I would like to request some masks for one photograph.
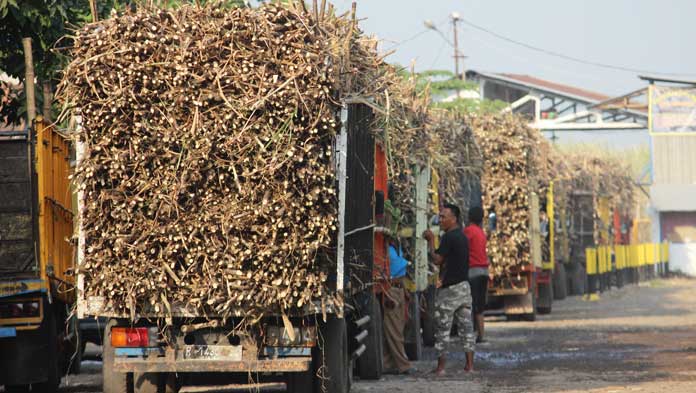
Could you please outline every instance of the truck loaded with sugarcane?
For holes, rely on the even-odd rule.
[[[568,170],[573,174],[561,182],[567,201],[563,213],[566,236],[564,247],[565,251],[563,259],[559,259],[562,272],[556,277],[556,286],[566,295],[585,295],[588,291],[587,249],[600,246],[614,249],[614,246],[622,246],[631,243],[631,228],[633,224],[635,188],[627,166],[610,157],[601,157],[597,155],[575,153],[567,155]],[[617,259],[612,255],[607,255],[608,259],[613,266],[608,266],[606,274],[614,271],[614,275],[608,274],[603,277],[601,285],[623,285],[624,277],[615,271],[625,268],[617,265]]]
[[[58,95],[74,118],[77,160],[75,175],[79,223],[77,233],[77,315],[87,318],[106,318],[103,344],[103,388],[104,392],[177,390],[180,386],[201,384],[201,373],[212,373],[231,382],[248,382],[252,372],[254,384],[283,382],[291,392],[321,391],[348,392],[354,368],[364,378],[377,378],[381,372],[380,285],[384,272],[386,237],[395,235],[381,218],[409,179],[414,163],[426,163],[437,142],[421,115],[429,110],[428,96],[399,95],[399,89],[408,90],[399,70],[382,62],[372,41],[361,38],[354,16],[336,16],[332,8],[309,12],[299,3],[224,10],[209,6],[183,6],[175,10],[144,8],[86,26],[77,32]],[[391,198],[387,180],[397,189]]]
[[[484,158],[483,173],[481,180],[484,209],[489,212],[486,224],[489,238],[488,253],[491,265],[488,305],[490,312],[496,310],[511,318],[535,319],[537,313],[550,313],[554,299],[561,299],[568,295],[581,295],[586,292],[587,284],[585,249],[597,245],[606,245],[628,241],[626,228],[630,227],[633,186],[628,168],[615,161],[589,154],[572,154],[559,151],[543,138],[539,132],[528,127],[524,118],[505,114],[470,116],[468,122],[473,129]]]

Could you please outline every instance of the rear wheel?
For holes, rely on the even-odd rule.
[[[532,311],[531,313],[521,314],[521,319],[525,321],[534,321],[536,320],[537,308],[537,298],[534,290],[530,290],[525,296],[530,296],[531,298],[532,307]]]
[[[423,345],[430,347],[434,346],[435,342],[435,324],[433,316],[435,304],[435,295],[436,291],[434,286],[430,285],[427,289],[424,296],[425,312],[421,315],[422,327],[422,333]]]
[[[339,318],[332,314],[329,314],[326,322],[320,321],[319,328],[318,346],[313,349],[312,354],[312,358],[315,372],[314,377],[314,392],[341,393],[349,393],[350,375],[351,371],[348,350],[347,331],[344,319]]]
[[[585,295],[588,291],[588,286],[586,270],[585,270],[584,266],[579,266],[577,276],[578,287],[580,290],[580,295]]]
[[[423,341],[421,333],[421,321],[420,312],[419,295],[415,293],[411,295],[411,300],[408,305],[410,318],[405,331],[405,351],[409,360],[416,361],[420,360],[422,356]]]
[[[539,296],[537,304],[537,310],[539,314],[547,314],[551,313],[552,307],[553,297],[553,287],[550,282],[549,284],[539,284],[538,290],[539,292]]]
[[[86,342],[84,342],[79,329],[78,319],[74,316],[70,321],[70,325],[73,330],[73,341],[72,339],[70,349],[66,355],[66,363],[68,366],[68,372],[71,374],[80,374],[81,370],[81,364],[86,346]]]
[[[570,284],[568,288],[571,295],[575,295],[580,296],[586,294],[586,285],[587,278],[585,273],[585,269],[579,264],[575,264],[568,274],[567,273],[568,278],[567,282]]]
[[[118,373],[113,370],[114,360],[114,351],[111,345],[111,328],[118,325],[118,321],[114,319],[110,319],[105,328],[103,343],[102,360],[103,358],[102,373],[103,393],[128,393],[129,379],[127,373]]]
[[[381,378],[383,370],[383,321],[381,309],[378,299],[374,294],[371,294],[369,302],[369,309],[371,320],[366,328],[368,334],[364,341],[367,350],[357,360],[357,368],[358,374],[361,379],[374,380]]]
[[[32,384],[32,392],[51,393],[57,392],[60,384],[62,374],[60,371],[61,367],[59,367],[59,356],[63,356],[58,353],[58,334],[55,309],[54,308],[57,303],[54,303],[54,305],[43,308],[47,310],[46,317],[48,340],[48,349],[46,356],[48,359],[48,371],[47,380],[39,383]]]
[[[312,370],[304,372],[298,373],[290,373],[286,374],[286,393],[306,393],[308,388],[312,386],[314,374]]]
[[[554,300],[562,300],[566,298],[568,293],[567,288],[567,275],[564,263],[558,263],[554,272],[553,279],[553,290]]]
[[[58,392],[59,387],[60,383],[60,378],[53,378],[50,380],[45,382],[34,384],[32,386],[32,392],[47,393],[54,393]]]

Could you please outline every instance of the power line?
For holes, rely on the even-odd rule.
[[[429,69],[434,69],[435,66],[437,62],[440,58],[446,45],[446,42],[443,42],[439,50],[437,55],[434,59]]]
[[[512,53],[508,50],[504,50],[501,46],[497,45],[494,41],[477,35],[469,35],[473,40],[482,44],[484,49],[497,53],[502,56],[524,62],[549,71],[574,77],[580,79],[591,80],[595,82],[601,82],[605,80],[596,75],[592,75],[581,72],[573,71],[561,67],[557,67],[535,61],[523,55]]]
[[[388,51],[396,48],[406,43],[414,40],[421,36],[429,31],[429,29],[425,29],[404,40],[396,43],[390,47],[386,49]]]
[[[410,37],[406,39],[396,43],[390,47],[384,50],[388,51],[392,50],[404,44],[412,41],[418,38],[424,34],[432,30],[436,31],[442,35],[438,28],[443,24],[447,22],[447,19],[444,20],[435,25],[435,29],[428,27],[416,33]],[[443,36],[444,39],[446,40],[452,45],[447,38]]]
[[[663,72],[633,68],[585,60],[571,56],[538,47],[507,37],[469,21],[460,17],[460,20],[467,25],[473,28],[484,32],[497,38],[528,49],[548,55],[558,57],[566,60],[597,67],[627,72],[642,74],[648,74],[668,76],[696,76],[696,74],[683,73]]]

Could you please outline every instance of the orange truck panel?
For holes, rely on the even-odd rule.
[[[72,172],[70,160],[71,154],[71,144],[69,139],[59,133],[39,117],[35,123],[37,143],[35,164],[38,180],[39,234],[39,254],[41,278],[50,284],[55,295],[65,302],[72,303],[75,297],[74,291],[70,290],[74,285],[74,278],[67,274],[74,266],[74,248],[70,240],[73,234],[73,211],[72,204],[73,200],[69,177]]]
[[[390,268],[388,254],[388,240],[384,234],[376,231],[374,241],[374,268],[373,275],[375,282],[381,285],[375,285],[376,292],[381,292],[387,281],[390,277]],[[386,152],[384,148],[381,144],[377,144],[375,150],[374,181],[374,189],[383,193],[385,202],[388,198],[388,168]]]

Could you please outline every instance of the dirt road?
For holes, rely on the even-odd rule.
[[[443,380],[433,379],[424,374],[413,378],[388,377],[378,382],[359,382],[352,392],[413,392],[426,393],[483,392],[549,392],[558,393],[585,392],[608,393],[631,392],[689,393],[696,392],[696,281],[680,279],[661,280],[604,293],[598,302],[587,302],[575,297],[554,303],[552,315],[540,316],[536,322],[516,322],[496,321],[487,323],[489,343],[481,346],[477,352],[477,372],[472,375],[462,374],[463,354],[456,354],[458,359],[450,364],[449,376]],[[417,362],[418,370],[425,373],[434,366],[435,353],[428,351],[429,362]]]
[[[388,376],[379,381],[355,381],[352,393],[406,392],[430,393],[527,392],[572,393],[579,392],[610,393],[633,392],[685,393],[696,392],[696,280],[672,279],[661,280],[604,293],[598,302],[587,302],[575,297],[555,303],[552,315],[540,316],[536,322],[511,322],[491,320],[487,323],[489,343],[481,346],[477,352],[477,371],[469,376],[460,371],[463,367],[463,353],[454,353],[447,377],[439,379],[432,378],[426,373],[433,367],[435,355],[431,348],[426,351],[427,360],[415,363],[419,372],[415,376],[404,377]],[[85,374],[64,381],[63,392],[100,392],[100,363],[95,358],[82,364]]]

